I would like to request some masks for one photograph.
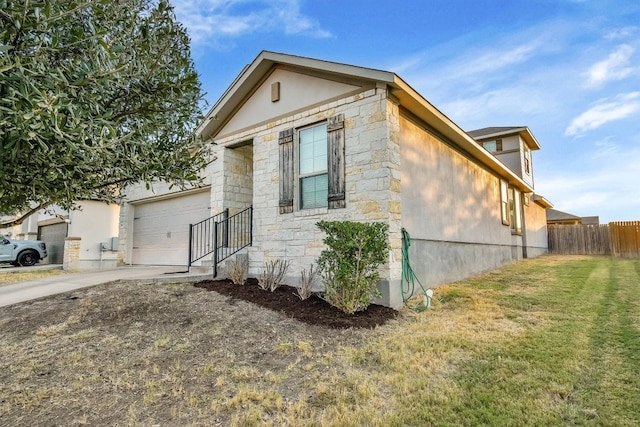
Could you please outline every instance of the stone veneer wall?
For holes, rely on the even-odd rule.
[[[215,149],[218,161],[214,162],[212,176],[212,213],[218,212],[233,205],[226,188],[246,185],[237,174],[229,173],[225,169],[238,166],[236,162],[220,161],[234,151],[224,147],[252,139],[253,159],[254,244],[249,249],[249,276],[258,276],[267,261],[280,258],[292,261],[287,282],[298,283],[300,271],[315,261],[324,247],[322,240],[324,236],[315,225],[320,220],[344,220],[385,222],[389,224],[391,251],[388,265],[381,270],[383,299],[379,302],[396,307],[401,305],[399,285],[401,272],[401,255],[400,224],[401,210],[400,191],[399,116],[398,107],[387,95],[386,88],[376,88],[316,107],[218,140]],[[285,129],[296,128],[321,122],[341,112],[345,117],[346,208],[331,210],[325,208],[300,210],[298,197],[294,201],[294,213],[279,214],[279,172],[278,133]],[[297,133],[294,152],[297,160]],[[298,183],[296,179],[296,194],[299,194]]]
[[[78,264],[80,257],[81,241],[81,237],[66,237],[64,246],[63,267],[64,270],[73,271],[78,271]]]
[[[234,148],[225,148],[221,160],[224,164],[225,173],[223,177],[224,185],[223,192],[224,208],[229,208],[231,215],[249,206],[253,203],[253,149],[251,145]]]

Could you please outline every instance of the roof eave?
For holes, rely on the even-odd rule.
[[[553,204],[543,196],[536,194],[534,194],[531,199],[532,201],[546,209],[548,209],[553,208]]]
[[[398,76],[394,74],[395,78],[393,86],[396,90],[392,91],[393,95],[397,97],[402,105],[418,117],[431,125],[439,132],[501,177],[524,192],[534,192],[533,187],[522,179],[486,150],[464,131],[459,126],[440,111]]]

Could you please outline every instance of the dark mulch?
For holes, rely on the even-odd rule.
[[[318,296],[313,296],[305,300],[300,300],[296,293],[295,288],[284,285],[279,287],[273,292],[261,289],[258,285],[257,279],[249,278],[244,285],[235,285],[229,280],[208,280],[197,282],[194,286],[219,293],[230,297],[253,303],[271,310],[277,311],[304,323],[323,326],[336,329],[355,328],[372,328],[396,317],[398,312],[388,307],[372,304],[366,310],[349,315],[332,306]]]

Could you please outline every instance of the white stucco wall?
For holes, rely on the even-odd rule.
[[[413,268],[424,285],[436,285],[457,280],[495,268],[522,257],[521,237],[512,235],[509,226],[502,225],[500,209],[500,179],[439,140],[425,128],[406,117],[401,117],[400,144],[402,179],[402,224],[410,234],[412,241],[410,253]]]
[[[244,103],[241,110],[237,111],[220,132],[220,137],[225,138],[244,129],[253,129],[258,125],[273,121],[276,117],[288,116],[297,112],[307,110],[312,106],[326,104],[327,100],[342,98],[347,93],[361,90],[361,86],[354,84],[349,84],[333,80],[312,77],[307,74],[280,68],[276,68]],[[280,83],[280,99],[276,102],[271,102],[271,88],[274,83]]]
[[[69,211],[68,237],[80,238],[80,246],[77,259],[64,267],[70,270],[83,270],[112,268],[116,266],[117,258],[117,251],[102,251],[102,243],[111,244],[111,237],[118,237],[120,206],[116,204],[107,204],[103,202],[91,201],[85,201],[78,203],[80,209]]]
[[[531,258],[539,256],[548,252],[548,240],[546,222],[546,209],[530,200],[528,206],[524,206],[523,209],[525,220],[524,224],[526,235],[527,257]]]

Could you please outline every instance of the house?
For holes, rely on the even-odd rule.
[[[51,206],[28,216],[21,224],[0,230],[0,234],[10,235],[19,240],[39,239],[46,243],[48,256],[39,263],[44,264],[63,264],[63,269],[74,271],[113,268],[117,266],[118,259],[119,205],[95,201],[86,200],[78,202],[77,209],[71,210],[63,209],[57,206]],[[4,218],[5,221],[13,218]]]
[[[388,224],[391,249],[386,266],[381,270],[381,303],[394,307],[402,305],[400,286],[402,266],[402,227],[412,235],[410,254],[414,271],[425,285],[432,286],[465,278],[528,257],[539,256],[547,251],[545,209],[551,205],[541,196],[535,196],[531,152],[540,146],[527,128],[487,129],[472,135],[464,131],[394,73],[297,56],[264,51],[242,71],[208,113],[196,134],[212,143],[217,160],[203,171],[204,182],[200,187],[178,192],[159,182],[148,189],[141,185],[126,189],[121,211],[120,246],[124,263],[186,264],[194,245],[189,244],[189,226],[214,215],[223,218],[253,206],[250,228],[253,243],[246,250],[250,275],[257,276],[269,260],[290,259],[289,281],[296,284],[300,271],[314,262],[323,248],[323,235],[314,224],[321,220],[379,221]],[[488,141],[502,138],[503,158]],[[520,166],[513,169],[511,154],[519,158]]]
[[[599,216],[591,216],[581,217],[565,212],[554,209],[548,209],[546,213],[547,225],[600,225]]]

